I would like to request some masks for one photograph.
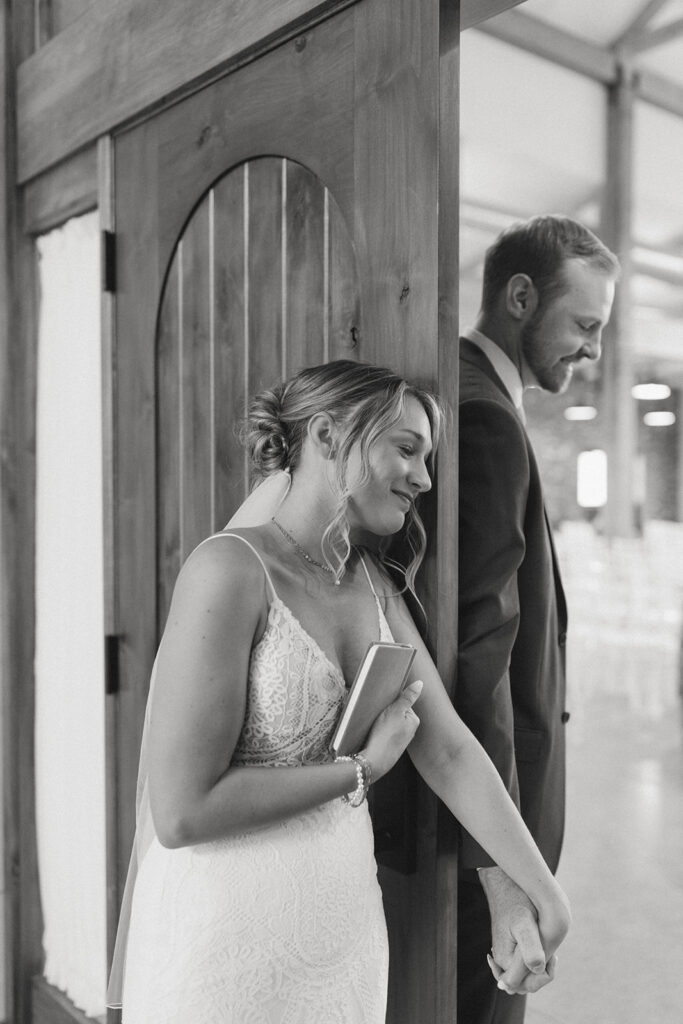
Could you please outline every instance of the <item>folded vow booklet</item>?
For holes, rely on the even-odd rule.
[[[410,645],[379,641],[371,643],[355,677],[330,745],[335,756],[353,754],[362,749],[371,727],[378,715],[398,697],[403,687],[415,654],[415,648]]]

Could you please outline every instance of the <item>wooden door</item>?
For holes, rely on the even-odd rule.
[[[200,200],[177,241],[162,291],[157,324],[156,405],[157,409],[158,623],[162,630],[177,574],[187,555],[204,537],[224,526],[251,486],[239,433],[249,395],[301,367],[337,358],[358,357],[359,303],[355,255],[351,237],[333,195],[311,171],[289,159],[269,156],[249,160],[228,171]]]
[[[115,526],[119,678],[110,753],[118,814],[110,829],[112,916],[123,881],[134,824],[135,771],[150,668],[178,568],[195,543],[223,524],[245,495],[248,474],[233,430],[249,393],[300,366],[342,356],[383,363],[435,385],[451,356],[439,342],[439,324],[448,323],[453,342],[457,261],[439,274],[438,202],[439,4],[434,0],[361,0],[115,138],[116,278]],[[398,775],[376,809],[386,847],[380,872],[389,927],[392,961],[389,1022],[453,1021],[454,934],[448,898],[455,858],[439,848],[439,819],[434,800],[414,778]],[[425,598],[434,626],[442,615],[452,637],[453,609],[437,609],[431,595],[444,583],[455,602],[455,558],[440,557],[432,546]],[[431,511],[455,508],[453,474],[443,480]],[[443,562],[449,569],[438,581],[434,565]],[[454,209],[457,187],[441,205]],[[434,645],[446,652],[445,633]],[[456,378],[443,382],[455,394]]]

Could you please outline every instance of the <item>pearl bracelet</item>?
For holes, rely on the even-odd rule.
[[[359,807],[365,799],[371,782],[372,773],[370,764],[364,756],[360,754],[355,754],[351,756],[342,755],[335,758],[335,763],[344,762],[351,762],[355,764],[357,783],[356,788],[352,793],[342,795],[343,801],[353,807]]]

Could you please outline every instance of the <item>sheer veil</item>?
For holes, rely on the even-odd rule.
[[[124,981],[126,954],[134,890],[139,868],[156,834],[151,816],[148,780],[148,750],[151,709],[156,673],[156,658],[151,676],[142,737],[136,796],[136,829],[122,903],[107,994],[107,1006],[120,1009]],[[291,482],[289,470],[279,470],[266,477],[248,496],[229,521],[225,529],[256,526],[266,523],[276,512],[287,495]]]

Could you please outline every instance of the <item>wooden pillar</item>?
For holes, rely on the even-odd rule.
[[[0,7],[0,449],[0,669],[2,684],[2,727],[4,828],[6,1016],[2,1018],[19,1024],[30,1019],[30,978],[42,968],[42,925],[37,866],[34,785],[34,735],[35,507],[36,281],[33,242],[21,231],[21,195],[17,187],[16,66],[31,50],[33,39],[33,4],[16,1]]]
[[[444,401],[457,410],[458,300],[458,120],[460,4],[455,0],[367,0],[354,8],[356,27],[354,140],[355,236],[360,266],[368,269],[361,277],[362,333],[374,360],[387,363],[410,378],[425,380],[438,389]],[[390,937],[389,1024],[455,1024],[456,881],[457,859],[453,818],[421,781],[408,778],[401,785],[417,786],[416,819],[408,828],[416,836],[415,869],[404,873],[380,861],[380,873]],[[429,546],[421,577],[421,596],[427,613],[431,646],[447,685],[453,680],[457,648],[454,624],[457,618],[457,416],[452,419],[439,463],[438,480],[426,512]],[[393,783],[399,786],[403,777],[394,772]],[[404,803],[404,794],[396,793],[397,806]]]
[[[634,462],[636,451],[636,409],[631,393],[633,377],[632,297],[631,293],[632,261],[633,128],[634,104],[634,77],[627,64],[621,64],[617,81],[608,86],[607,164],[602,236],[605,241],[618,255],[622,265],[622,275],[617,287],[611,320],[604,337],[603,383],[608,460],[608,499],[606,513],[606,528],[610,536],[631,536],[634,532],[634,516],[632,487]]]
[[[675,428],[676,434],[676,518],[678,522],[683,522],[683,388],[678,388],[675,393],[676,397],[675,408],[676,420]]]
[[[438,668],[449,694],[454,696],[457,656],[458,521],[458,470],[459,310],[459,224],[460,26],[461,4],[441,0],[439,110],[439,180],[438,265],[439,269],[438,368],[439,393],[453,412],[439,454],[436,487],[437,526],[435,543],[430,545],[436,556],[434,572],[439,600],[433,602],[431,611],[435,624],[435,649]],[[457,973],[457,853],[458,831],[455,819],[441,803],[438,808],[436,880],[437,899],[436,940],[438,985],[435,1020],[439,1024],[455,1024]]]

